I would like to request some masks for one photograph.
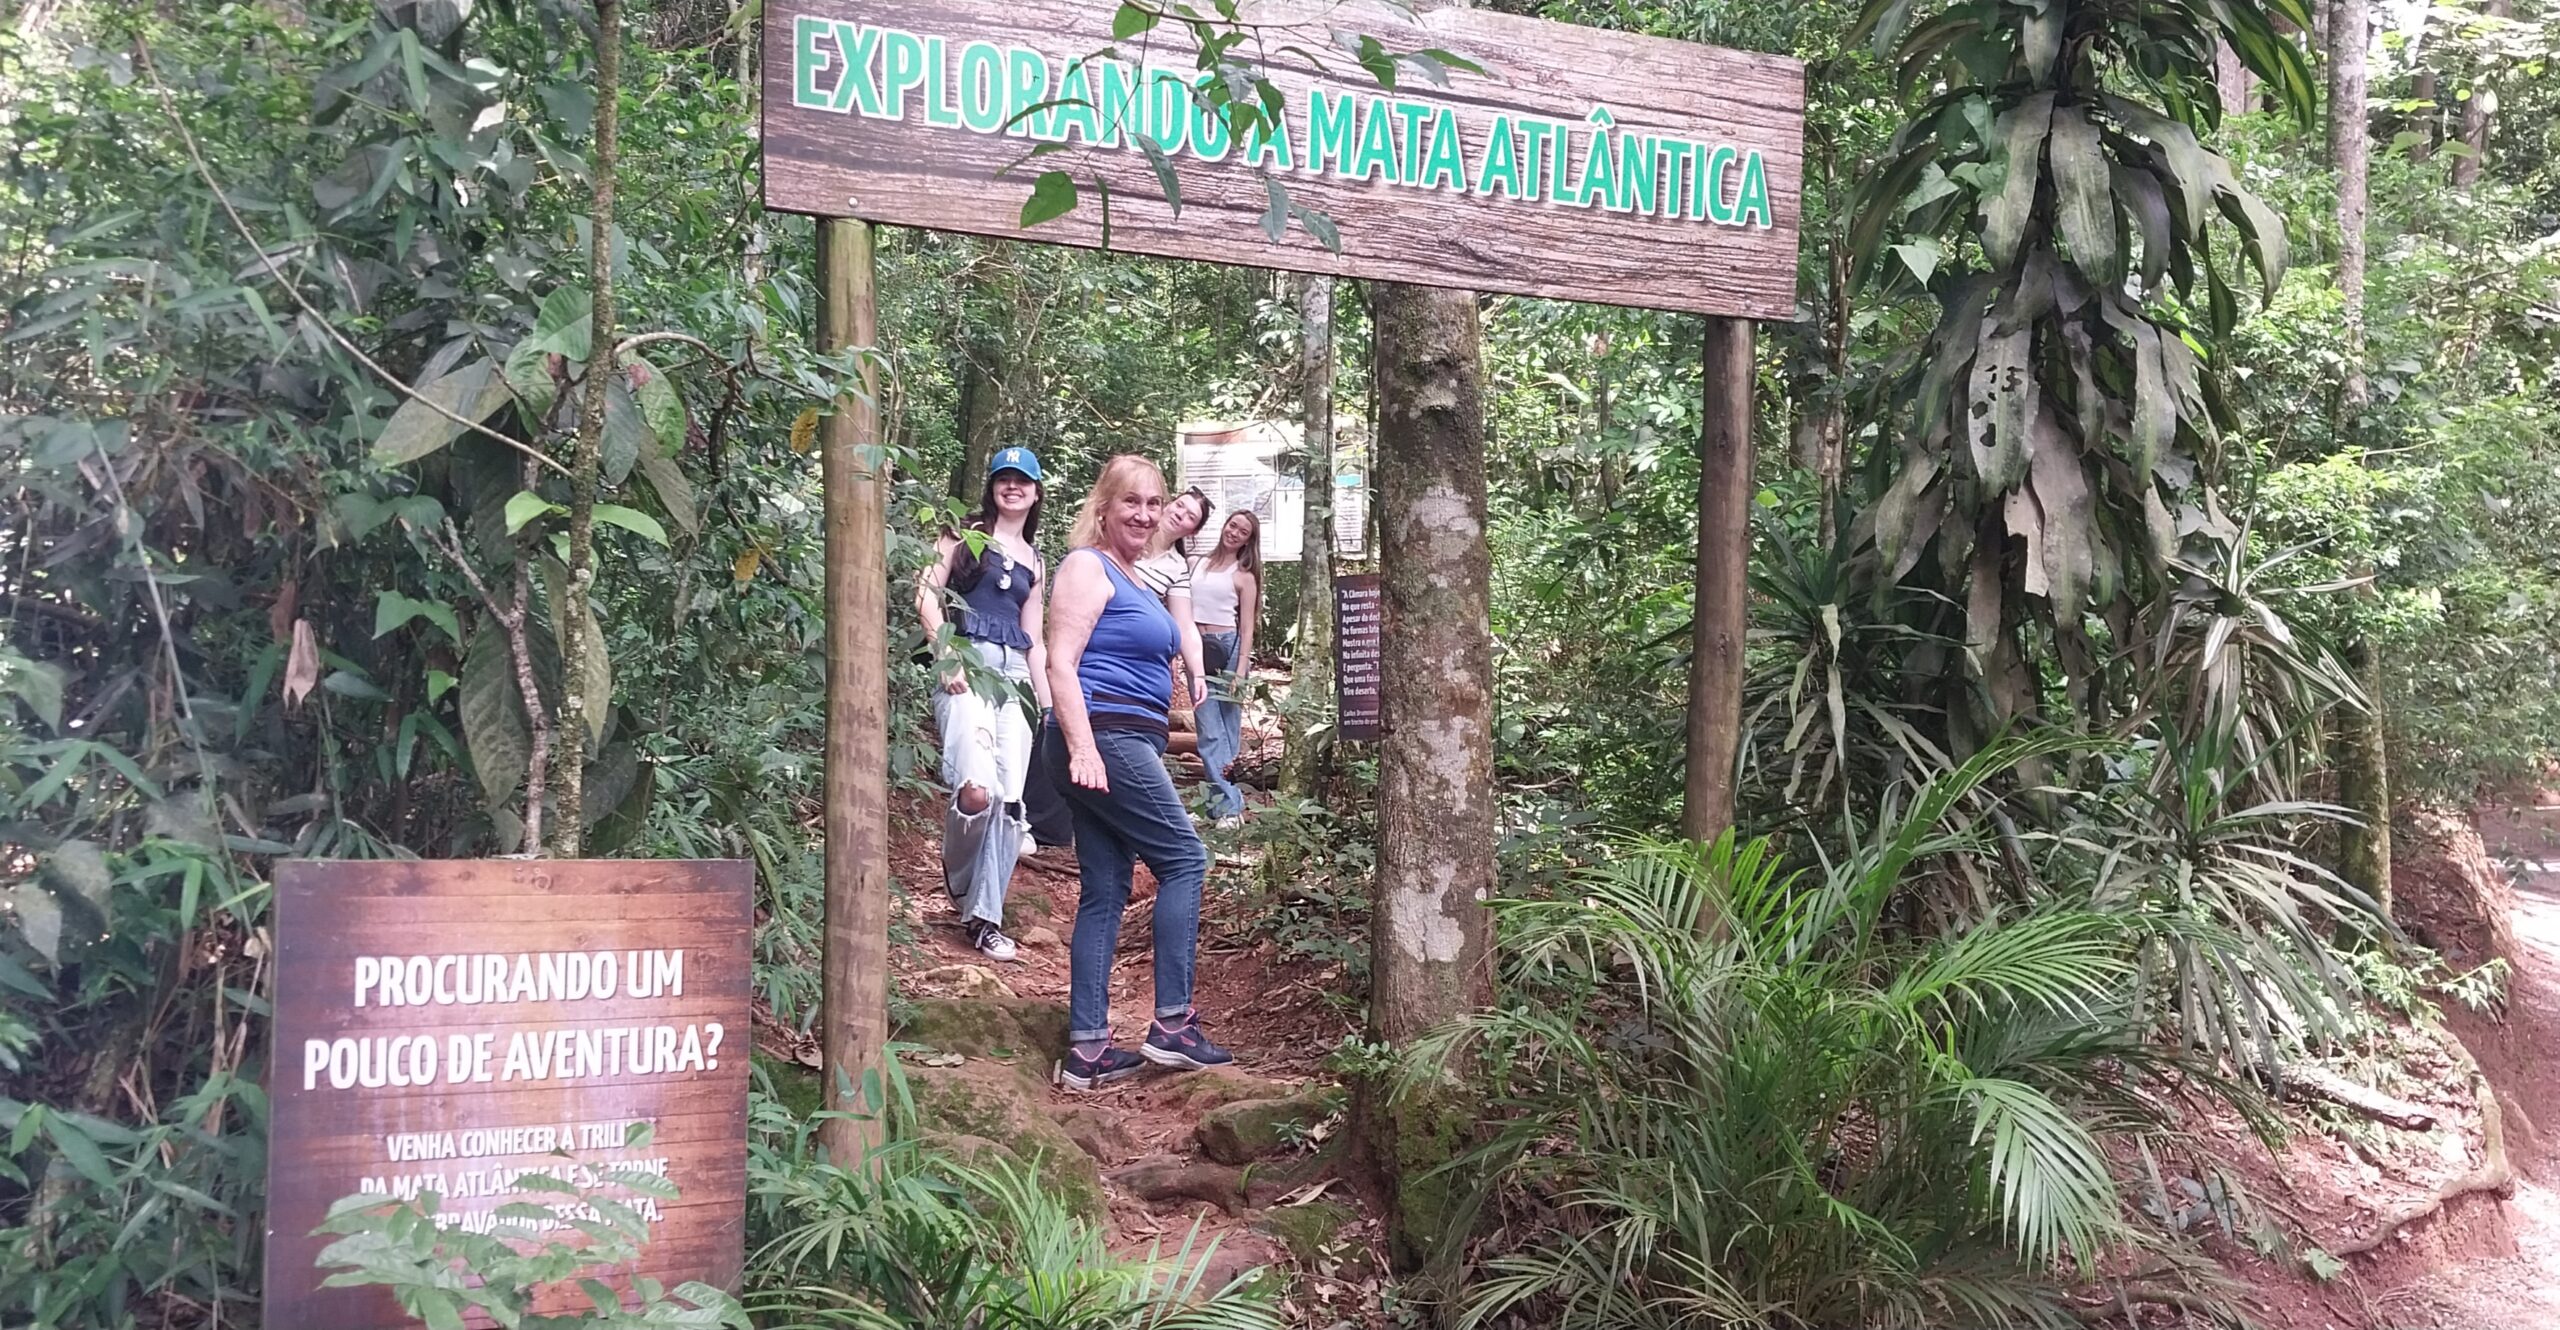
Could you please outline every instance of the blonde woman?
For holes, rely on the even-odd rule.
[[[1190,577],[1190,604],[1210,680],[1209,699],[1198,710],[1199,753],[1213,792],[1213,813],[1221,828],[1239,825],[1246,804],[1241,790],[1229,779],[1228,768],[1241,754],[1242,684],[1250,675],[1262,585],[1258,516],[1241,509],[1227,519],[1211,552],[1193,564]]]
[[[1054,712],[1043,755],[1073,814],[1081,887],[1071,946],[1070,1043],[1058,1073],[1064,1087],[1086,1091],[1133,1075],[1149,1063],[1191,1070],[1226,1064],[1233,1057],[1208,1039],[1191,1004],[1199,913],[1208,854],[1162,763],[1174,691],[1169,662],[1182,644],[1177,619],[1137,572],[1161,526],[1165,504],[1163,476],[1152,462],[1126,454],[1108,462],[1073,526],[1070,549],[1056,572],[1048,616],[1048,669]],[[1109,979],[1136,861],[1145,861],[1160,884],[1153,905],[1154,1020],[1135,1054],[1111,1045]]]

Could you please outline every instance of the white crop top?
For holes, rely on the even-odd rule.
[[[1212,570],[1205,559],[1194,566],[1191,578],[1193,621],[1204,628],[1231,629],[1237,626],[1238,592],[1235,579],[1236,565],[1232,564]]]

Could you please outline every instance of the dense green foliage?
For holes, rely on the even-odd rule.
[[[1744,826],[1771,839],[1753,867],[1593,842],[1591,825],[1657,834],[1677,813],[1697,465],[1699,328],[1674,316],[1503,298],[1486,303],[1501,783],[1512,983],[1588,1020],[1491,1015],[1518,1130],[1586,1133],[1595,1222],[1578,1248],[1515,1232],[1512,1271],[1616,1271],[1606,1234],[1680,1230],[1644,1287],[1706,1296],[1728,1321],[1777,1313],[1839,1325],[1913,1306],[2001,1319],[1974,1278],[2049,1298],[2048,1255],[2153,1239],[2086,1167],[2090,1133],[2140,1129],[2093,1060],[2189,1046],[2231,1067],[2350,1027],[2371,911],[2328,873],[2328,733],[2361,698],[2323,644],[2359,635],[2380,650],[2400,788],[2457,801],[2539,776],[2560,753],[2559,128],[2549,25],[2439,8],[2378,65],[2366,419],[2341,423],[2325,146],[2301,127],[2313,94],[2288,3],[1630,5],[1553,0],[1545,16],[1797,54],[1811,64],[1802,319],[1765,328]],[[592,852],[756,861],[759,996],[785,1026],[816,1017],[822,555],[811,428],[852,365],[814,353],[811,226],[757,208],[751,62],[730,5],[636,1],[624,66],[615,283],[624,342],[608,387],[596,586],[570,595],[557,542],[586,341],[592,6],[567,0],[447,6],[21,4],[0,39],[0,459],[10,491],[0,570],[0,1322],[46,1326],[254,1324],[263,1172],[267,874],[278,857],[503,854],[549,806],[528,778],[562,685],[556,629],[575,615],[600,629],[583,813]],[[1295,315],[1269,274],[893,232],[881,247],[897,577],[916,567],[971,451],[993,437],[1037,445],[1070,500],[1111,452],[1167,452],[1183,420],[1291,414]],[[1163,1293],[1006,1179],[910,1160],[881,1181],[824,1171],[764,1134],[760,1201],[774,1277],[894,1286],[904,1260],[1032,1307],[1052,1269],[1145,1303]],[[1366,773],[1351,761],[1326,797],[1256,827],[1274,869],[1224,902],[1305,958],[1361,974]],[[1657,1213],[1635,1184],[1664,1162],[1739,1197],[1737,1153],[1856,1122],[1934,1138],[1926,1157],[1844,1154],[1765,1180],[1806,1243],[1688,1272],[1732,1216]],[[1758,1117],[1684,1117],[1685,1142],[1588,1110],[1608,1086],[1686,1106],[1748,1098]],[[892,769],[910,792],[928,785],[921,675],[894,649]],[[2058,964],[1915,1005],[1909,984],[2008,943]],[[1346,285],[1337,319],[1340,410],[1374,419],[1364,302]],[[2502,98],[2478,183],[2452,190],[2463,99],[2477,86]],[[2218,41],[2268,79],[2262,108],[2225,115],[2211,80]],[[1974,765],[2007,726],[2047,726],[2015,772]],[[1627,961],[1685,977],[1634,989],[1601,953],[1633,937]],[[1841,1050],[1828,1069],[1767,1064],[1799,1038]],[[1282,571],[1262,636],[1283,645],[1296,612]],[[1713,899],[1733,927],[1701,940],[1672,925]],[[1514,1149],[1509,1195],[1564,1165]]]

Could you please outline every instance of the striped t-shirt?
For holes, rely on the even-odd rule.
[[[1177,592],[1186,598],[1190,596],[1191,574],[1189,561],[1176,546],[1170,548],[1133,566],[1141,581],[1162,600],[1168,602]]]

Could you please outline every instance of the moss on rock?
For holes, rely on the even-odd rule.
[[[1194,1135],[1203,1154],[1228,1165],[1244,1165],[1285,1151],[1301,1139],[1306,1131],[1343,1108],[1345,1097],[1339,1086],[1314,1086],[1282,1098],[1245,1100],[1223,1104],[1204,1113]]]
[[[1298,1262],[1311,1263],[1321,1257],[1325,1248],[1339,1238],[1343,1229],[1358,1219],[1357,1212],[1347,1205],[1319,1199],[1304,1205],[1281,1207],[1267,1212],[1260,1222],[1260,1228],[1277,1240]]]
[[[915,1107],[917,1134],[929,1144],[974,1139],[991,1144],[1009,1161],[1034,1168],[1045,1187],[1075,1214],[1100,1223],[1106,1212],[1100,1168],[1072,1137],[1043,1111],[1044,1087],[1023,1071],[992,1061],[974,1059],[954,1067],[908,1066],[905,1074]],[[988,1156],[985,1147],[967,1144],[974,1155],[954,1149],[966,1163]]]
[[[776,1100],[796,1117],[805,1120],[820,1110],[823,1105],[822,1083],[817,1070],[775,1057],[758,1050],[752,1054],[753,1065],[766,1072]]]
[[[896,1023],[893,1038],[941,1050],[1002,1060],[1026,1066],[1044,1066],[1064,1051],[1069,1018],[1064,1004],[1024,998],[918,998]]]

